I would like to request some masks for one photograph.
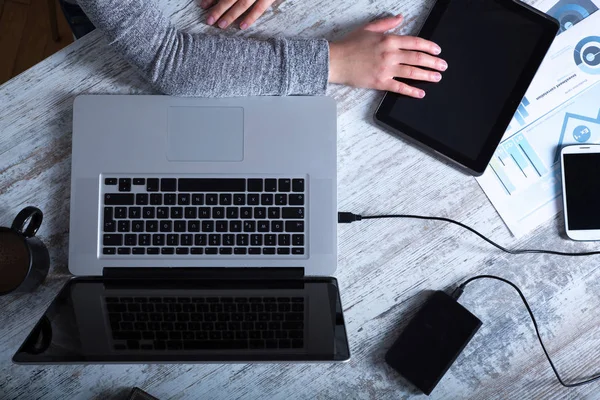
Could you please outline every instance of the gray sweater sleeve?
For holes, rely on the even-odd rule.
[[[327,41],[323,39],[294,39],[276,38],[265,40],[202,34],[193,34],[180,31],[172,25],[154,0],[77,0],[91,20],[105,35],[113,46],[133,65],[138,68],[156,89],[165,94],[183,96],[220,97],[258,95],[305,95],[324,94],[327,86],[329,62],[329,50]]]

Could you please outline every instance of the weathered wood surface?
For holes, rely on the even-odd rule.
[[[531,303],[556,364],[567,379],[580,378],[600,369],[600,273],[597,256],[580,259],[545,256],[506,256],[458,227],[441,223],[406,220],[362,222],[338,227],[339,249],[337,276],[340,282],[352,354],[351,361],[343,364],[203,365],[15,366],[9,359],[68,277],[67,264],[72,106],[74,95],[85,93],[153,93],[150,87],[94,32],[0,87],[0,225],[8,225],[23,206],[36,205],[44,210],[46,218],[39,234],[51,250],[52,268],[46,283],[35,294],[0,297],[0,398],[47,399],[117,398],[133,386],[142,387],[161,399],[355,398],[372,399],[420,397],[384,364],[383,355],[415,310],[421,305],[428,290],[449,289],[467,276],[490,272],[511,279],[521,287]],[[506,246],[580,250],[593,248],[592,244],[576,244],[562,237],[560,217],[520,240],[514,240],[473,178],[463,175],[375,127],[369,119],[382,94],[371,91],[331,86],[329,93],[338,101],[339,209],[366,214],[395,212],[446,216],[465,222]],[[535,338],[533,328],[516,293],[498,283],[479,281],[468,288],[461,300],[485,324],[431,396],[439,399],[456,398],[600,398],[600,383],[569,390],[558,385]],[[432,5],[432,1],[306,0],[280,2],[245,34],[259,36],[275,35],[339,37],[350,29],[379,15],[405,13],[406,21],[401,33],[414,33]],[[204,14],[193,1],[165,1],[165,9],[182,29],[217,31],[202,24]],[[231,29],[226,34],[241,34]]]

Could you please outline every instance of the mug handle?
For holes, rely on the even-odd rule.
[[[34,237],[41,225],[43,218],[43,214],[41,210],[36,207],[28,206],[19,212],[15,218],[12,224],[11,229],[15,230],[20,233],[27,237]],[[25,227],[26,223],[29,219],[29,224]]]

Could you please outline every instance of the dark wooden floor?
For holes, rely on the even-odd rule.
[[[73,36],[56,0],[57,17],[60,40],[55,42],[52,38],[50,26],[50,19],[48,7],[48,0],[0,0],[0,85],[66,46],[73,41]]]

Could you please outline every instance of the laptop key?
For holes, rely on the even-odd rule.
[[[242,230],[242,221],[231,221],[230,224],[230,232],[241,232]]]
[[[123,243],[123,235],[119,234],[104,234],[103,237],[103,245],[108,246],[121,246]]]
[[[291,188],[291,179],[287,178],[282,178],[278,180],[279,186],[279,192],[290,192]]]
[[[287,205],[287,195],[285,194],[277,194],[275,197],[275,204],[278,205],[283,206]]]
[[[235,242],[235,236],[232,234],[224,234],[222,240],[223,238],[223,245],[226,246],[234,246]]]
[[[248,191],[253,192],[262,192],[263,190],[263,180],[261,179],[248,179]]]
[[[152,242],[154,246],[164,246],[165,244],[165,235],[163,234],[154,234],[153,237],[153,242]]]
[[[282,208],[282,218],[285,219],[304,219],[304,207],[286,207]]]
[[[175,194],[171,193],[166,193],[168,194],[164,194],[164,205],[176,205],[176,203],[177,199]]]
[[[169,218],[169,208],[167,207],[158,207],[156,211],[156,217],[159,219],[165,219]]]
[[[118,188],[119,192],[127,192],[131,191],[131,178],[120,178]]]
[[[220,196],[220,200],[219,204],[222,205],[231,205],[232,203],[232,195],[230,194],[221,194]]]
[[[220,246],[221,242],[221,235],[217,234],[211,234],[210,236],[209,234],[208,242],[210,246]]]
[[[172,221],[161,221],[160,224],[160,231],[163,232],[171,232],[172,230]]]
[[[304,347],[303,340],[301,339],[292,339],[291,342],[291,347],[294,348],[302,348]]]
[[[137,219],[141,218],[141,208],[139,207],[129,207],[129,219]]]
[[[236,205],[245,205],[246,203],[246,195],[244,194],[234,194],[233,199],[233,204]]]
[[[237,219],[239,216],[239,208],[235,207],[227,207],[226,212],[227,218],[230,219]]]
[[[117,178],[105,178],[105,185],[117,185]]]
[[[167,245],[170,246],[178,246],[179,242],[179,235],[177,234],[168,234],[167,237]]]
[[[186,232],[186,221],[180,220],[174,222],[174,232]]]
[[[204,253],[204,249],[202,248],[195,247],[190,249],[190,253],[194,255],[202,255]]]
[[[304,205],[304,195],[302,194],[290,194],[288,198],[289,205]]]
[[[303,255],[304,253],[304,248],[292,248],[292,254],[295,255]]]
[[[162,194],[158,193],[154,193],[150,194],[150,205],[162,205]]]
[[[268,208],[268,218],[271,219],[279,219],[280,217],[280,208],[278,207],[272,207]]]
[[[296,234],[292,235],[292,244],[295,246],[303,246],[304,244],[304,235],[300,234]],[[286,231],[288,231],[287,228],[287,223],[286,226]]]
[[[304,192],[304,179],[293,179],[292,182],[292,191],[295,192]]]
[[[252,234],[250,237],[250,242],[252,246],[261,246],[262,244],[262,235],[258,234]]]
[[[214,193],[210,193],[212,194],[206,194],[206,205],[217,205],[218,203],[218,195]]]
[[[274,203],[273,194],[262,194],[261,197],[261,205],[273,205]]]
[[[200,193],[194,193],[191,198],[192,205],[203,205],[204,203],[204,194]]]
[[[260,195],[258,194],[254,194],[248,194],[247,197],[247,204],[250,205],[259,205],[260,201]]]
[[[116,254],[116,248],[112,247],[104,247],[103,250],[103,254],[106,255],[112,255]]]
[[[276,192],[277,190],[277,180],[275,179],[265,179],[265,189],[263,189],[267,192]]]
[[[135,234],[126,234],[125,237],[125,245],[128,246],[136,246],[137,244],[137,235]]]
[[[248,246],[249,240],[249,235],[245,234],[240,234],[236,235],[236,245],[239,246]]]
[[[234,254],[237,255],[246,255],[247,253],[247,249],[245,248],[234,248]]]
[[[180,193],[178,196],[178,204],[181,205],[189,205],[190,203],[190,194],[184,193]]]
[[[285,231],[288,232],[304,232],[304,221],[286,221],[285,224]]]
[[[257,225],[257,231],[260,232],[269,232],[270,230],[270,225],[268,221],[259,221]]]
[[[110,194],[105,194],[104,199],[104,205],[134,205],[134,194],[116,193],[108,193]]]
[[[207,242],[207,235],[205,234],[198,234],[194,235],[194,242],[195,246],[206,246]]]
[[[155,218],[155,208],[153,207],[143,207],[143,212],[142,210],[143,218],[146,219],[151,219]]]
[[[127,218],[127,208],[125,207],[116,207],[114,210],[114,217],[117,219],[122,219]]]
[[[114,221],[104,222],[103,228],[104,232],[116,232],[116,222]]]
[[[256,222],[254,221],[244,221],[243,231],[245,232],[249,232],[249,233],[257,231],[256,230]]]
[[[149,203],[149,198],[147,193],[140,193],[136,194],[136,204],[139,205],[148,205]]]
[[[280,255],[289,255],[290,253],[290,249],[288,248],[283,248],[279,247],[281,248],[277,248],[277,254]]]
[[[182,235],[181,236],[181,246],[191,246],[193,243],[193,236],[190,234],[184,234]]]
[[[131,224],[128,222],[130,221],[119,221],[117,224],[117,230],[120,232],[129,232],[130,230]]]
[[[221,247],[219,250],[219,254],[224,255],[231,255],[233,250],[231,247]]]
[[[147,252],[148,255],[158,255],[160,250],[158,250],[160,249],[155,247],[153,248],[147,248],[146,252]]]
[[[264,242],[265,246],[275,246],[276,244],[276,235],[272,234],[266,234],[268,235],[264,235]]]
[[[225,218],[225,209],[222,207],[214,207],[212,211],[212,215],[213,219],[221,219]]]
[[[279,234],[278,237],[278,245],[281,246],[290,246],[291,239],[291,235],[287,234]]]
[[[261,253],[261,248],[249,248],[248,250],[248,254],[251,255],[260,255]]]
[[[146,182],[146,190],[149,192],[157,192],[159,189],[159,179],[155,178],[148,178]]]
[[[174,254],[174,248],[170,247],[165,247],[161,248],[161,254],[165,255],[169,255]]]
[[[171,210],[171,218],[174,219],[179,219],[183,218],[183,208],[181,207],[172,207]]]
[[[145,185],[145,178],[134,178],[133,181],[133,185]]]
[[[195,207],[185,207],[185,218],[188,219],[195,219],[197,216],[197,208]]]
[[[263,247],[263,254],[268,255],[274,255],[276,253],[276,249],[274,248],[269,248],[265,247],[264,249]]]
[[[205,254],[210,255],[214,255],[218,254],[218,248],[212,247],[210,247],[205,249]]]
[[[214,232],[214,222],[212,221],[204,221],[202,224],[202,232]]]
[[[264,207],[255,207],[254,210],[254,218],[257,219],[265,219],[267,216],[266,208]]]
[[[200,230],[200,221],[196,220],[191,220],[193,221],[188,221],[188,226],[187,231],[190,232],[199,232]]]
[[[162,178],[161,181],[161,191],[164,192],[175,192],[177,189],[177,180],[173,178]]]
[[[265,343],[265,348],[274,349],[278,348],[278,344],[277,340],[273,339],[271,340],[266,340]]]
[[[158,232],[159,226],[159,222],[155,220],[149,220],[147,221],[146,222],[146,232]]]

